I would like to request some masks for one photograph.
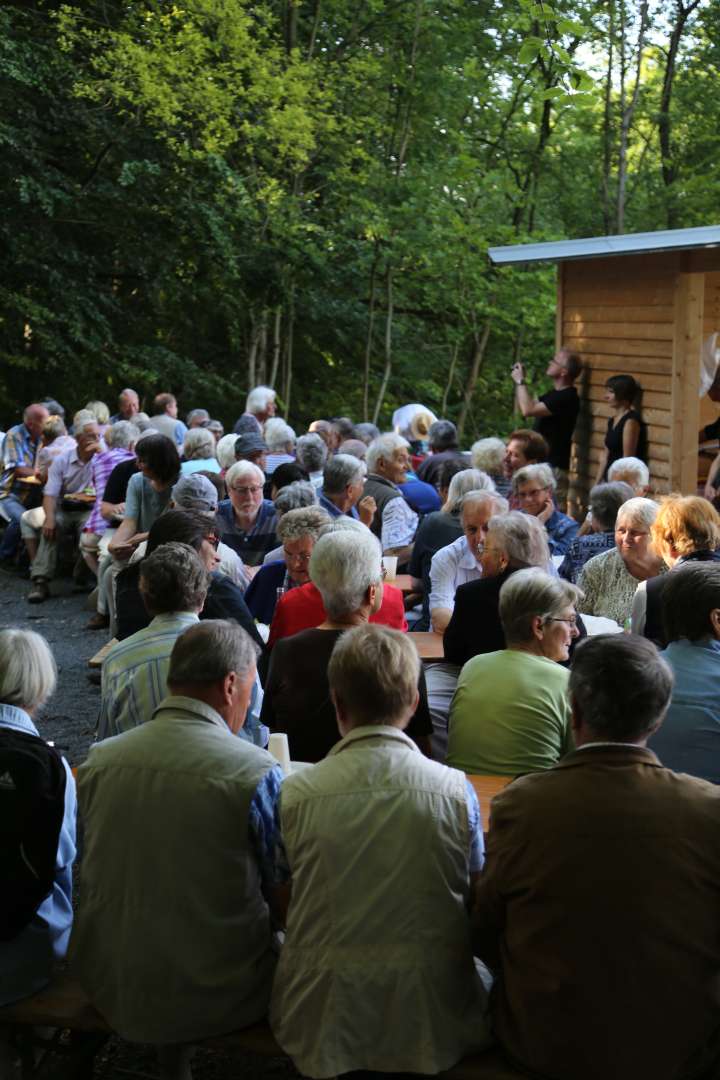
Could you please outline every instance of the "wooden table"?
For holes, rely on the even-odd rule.
[[[490,805],[492,798],[506,787],[514,777],[491,775],[467,774],[467,778],[472,785],[477,795],[481,811],[481,818],[484,831],[487,832],[490,819]]]
[[[443,640],[443,635],[431,631],[427,632],[413,632],[408,635],[415,644],[421,659],[425,662],[444,659]]]
[[[88,666],[94,668],[101,667],[108,653],[113,646],[118,643],[118,639],[114,638],[109,641],[95,654],[88,660]]]

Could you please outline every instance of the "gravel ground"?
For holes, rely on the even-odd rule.
[[[88,596],[73,592],[70,579],[56,579],[51,585],[52,597],[40,605],[28,605],[26,598],[30,586],[29,581],[15,573],[0,569],[0,627],[15,627],[35,630],[44,636],[52,648],[58,668],[58,684],[53,696],[35,720],[42,737],[53,741],[72,766],[79,765],[86,757],[91,744],[100,704],[100,688],[88,680],[88,661],[108,639],[107,631],[88,631],[83,628],[91,613],[87,608]],[[296,1080],[298,1075],[288,1060],[283,1058],[262,1059],[247,1055],[227,1055],[217,1050],[199,1049],[193,1063],[193,1080]],[[96,1059],[93,1080],[154,1080],[159,1075],[154,1054],[149,1048],[126,1043],[117,1038],[111,1038]]]

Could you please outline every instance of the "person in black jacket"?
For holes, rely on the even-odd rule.
[[[219,539],[213,516],[192,510],[168,510],[157,519],[149,533],[146,556],[150,554],[160,545],[172,541],[186,543],[196,550],[210,573],[210,583],[204,607],[200,613],[200,619],[224,619],[234,621],[247,631],[252,639],[260,648],[264,647],[241,591],[235,583],[215,569],[219,561],[216,552]],[[139,590],[139,576],[142,559],[125,568],[118,576],[116,602],[118,629],[117,638],[122,640],[148,625],[150,620]]]

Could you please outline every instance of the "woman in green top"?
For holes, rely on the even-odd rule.
[[[515,775],[548,768],[572,747],[569,704],[567,696],[568,673],[559,663],[568,659],[571,642],[578,636],[575,606],[583,594],[576,586],[535,568],[516,571],[500,590],[499,612],[507,647],[501,651],[479,655],[468,661],[461,670],[450,714],[447,764],[473,774]]]

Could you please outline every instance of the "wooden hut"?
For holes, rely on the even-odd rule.
[[[574,440],[571,468],[571,505],[575,509],[585,504],[603,446],[609,411],[602,398],[607,377],[621,373],[632,374],[643,387],[641,409],[648,428],[650,481],[655,492],[695,492],[698,470],[698,429],[718,417],[718,407],[700,395],[701,352],[709,337],[720,330],[720,226],[490,248],[490,258],[497,265],[557,262],[556,345],[567,345],[581,354],[584,369],[578,385],[582,403]]]

